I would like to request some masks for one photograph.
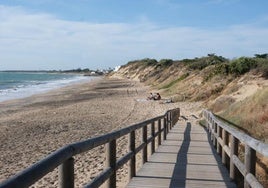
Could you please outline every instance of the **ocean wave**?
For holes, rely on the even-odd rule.
[[[67,78],[66,77],[61,79],[44,81],[32,80],[28,82],[16,84],[17,85],[9,85],[9,87],[5,87],[5,89],[1,88],[0,89],[0,102],[6,101],[9,100],[23,98],[31,96],[35,94],[45,93],[46,92],[55,89],[63,87],[69,85],[77,83],[80,83],[88,81],[94,79],[94,77],[88,77],[77,75],[79,76],[75,76]]]

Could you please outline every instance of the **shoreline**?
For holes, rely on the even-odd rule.
[[[61,73],[55,73],[56,76],[61,75],[60,77],[55,77],[51,80],[49,76],[45,76],[48,78],[43,80],[44,76],[42,76],[42,79],[38,80],[33,79],[32,81],[27,74],[26,79],[22,76],[22,82],[19,78],[20,74],[15,80],[4,80],[4,87],[1,87],[0,92],[0,103],[6,101],[18,99],[22,99],[33,95],[45,93],[58,89],[75,84],[83,82],[85,83],[91,80],[97,79],[95,78],[97,77],[91,77],[85,76],[81,74]],[[24,73],[29,74],[34,73],[34,75],[41,73],[45,73],[47,75],[54,75],[54,73],[36,72],[26,72]],[[68,75],[68,77],[64,76],[63,75]],[[10,73],[8,72],[2,72],[5,73]],[[13,72],[16,73],[21,73],[19,72]],[[8,77],[9,79],[9,75],[6,75]],[[8,83],[11,82],[11,84]]]
[[[18,107],[18,106],[32,103],[36,102],[35,100],[45,101],[47,100],[51,100],[51,95],[59,95],[62,93],[63,95],[66,91],[81,87],[83,87],[84,84],[93,84],[97,81],[103,79],[103,77],[92,77],[94,78],[80,80],[71,82],[65,85],[49,88],[49,89],[24,96],[10,99],[5,100],[1,101],[0,99],[0,113],[1,115],[1,111],[5,110],[6,108],[10,108],[11,106]],[[84,76],[85,77],[89,78],[90,77]]]
[[[189,106],[189,104],[175,103],[164,104],[157,101],[148,101],[139,99],[146,99],[149,92],[150,88],[138,82],[128,80],[103,78],[92,82],[72,85],[43,94],[36,95],[22,99],[1,103],[0,120],[0,142],[2,143],[0,147],[0,182],[19,172],[54,151],[65,145],[97,136],[140,122],[165,113],[165,111],[176,107],[185,108],[184,114],[190,113],[188,109],[196,109],[196,103]],[[94,177],[103,166],[103,148],[98,149],[75,157],[76,181],[76,186],[80,186],[90,179],[90,176]],[[54,171],[35,184],[35,187],[41,187],[45,185],[52,187],[56,187],[57,179],[57,172]],[[119,152],[124,152],[124,145],[119,141],[118,146]],[[123,169],[120,173],[123,181],[126,171]],[[83,162],[87,154],[89,159],[87,163]]]

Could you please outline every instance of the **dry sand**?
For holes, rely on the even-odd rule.
[[[0,182],[29,166],[52,152],[69,143],[83,140],[110,132],[153,117],[164,114],[166,110],[177,107],[181,107],[181,112],[185,117],[192,114],[199,115],[201,103],[163,103],[159,101],[147,101],[146,98],[151,89],[138,82],[128,80],[101,78],[100,79],[79,85],[74,85],[47,93],[33,96],[23,99],[4,102],[0,103]],[[77,187],[80,187],[97,175],[99,171],[103,169],[104,161],[103,147],[99,147],[90,152],[83,153],[82,155],[75,156],[75,183]],[[57,168],[31,187],[57,187]],[[118,143],[119,156],[127,150],[125,142],[121,139]],[[118,181],[125,184],[126,169],[120,169]]]

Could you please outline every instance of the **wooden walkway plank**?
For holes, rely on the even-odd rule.
[[[187,122],[183,121],[179,121],[167,136],[167,140],[163,141],[156,151],[142,167],[137,173],[137,176],[133,178],[127,186],[127,188],[166,188],[195,187],[228,187],[233,188],[237,186],[230,180],[228,172],[225,167],[221,164],[219,156],[215,152],[214,148],[211,147],[209,143],[206,131],[196,123],[192,121]]]

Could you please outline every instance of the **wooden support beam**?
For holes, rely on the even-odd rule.
[[[153,139],[151,145],[151,153],[152,155],[155,151],[155,123],[154,120],[151,124],[151,135]]]
[[[115,139],[113,140],[106,145],[107,149],[106,154],[106,159],[109,167],[111,167],[112,171],[112,175],[110,177],[108,181],[108,187],[111,188],[116,188],[116,141]]]
[[[158,140],[158,146],[161,145],[161,138],[162,140],[161,135],[161,119],[159,119],[158,122],[158,133],[159,131]]]
[[[233,180],[237,179],[236,178],[237,172],[237,168],[234,163],[233,158],[234,154],[236,156],[238,156],[238,139],[236,138],[232,135],[231,136],[231,149],[230,153],[231,151],[230,156],[230,178]]]
[[[249,146],[247,145],[245,145],[245,166],[247,173],[250,173],[255,176],[256,172],[256,151]],[[248,182],[246,181],[246,177],[244,180],[244,187],[246,188],[250,188],[250,186]]]
[[[134,154],[131,159],[130,162],[130,178],[134,177],[135,175],[136,177],[136,154],[135,154]],[[135,153],[135,148],[136,150],[135,143],[135,131],[132,131],[130,134],[130,151],[134,152]]]
[[[74,188],[74,161],[73,157],[72,157],[68,159],[63,163],[59,166],[59,187],[62,188]]]
[[[143,134],[143,143],[147,143],[146,144],[143,150],[143,163],[147,162],[148,160],[148,148],[147,133],[148,135],[147,131],[148,127],[147,129],[147,125],[143,127],[143,132],[142,130]]]

